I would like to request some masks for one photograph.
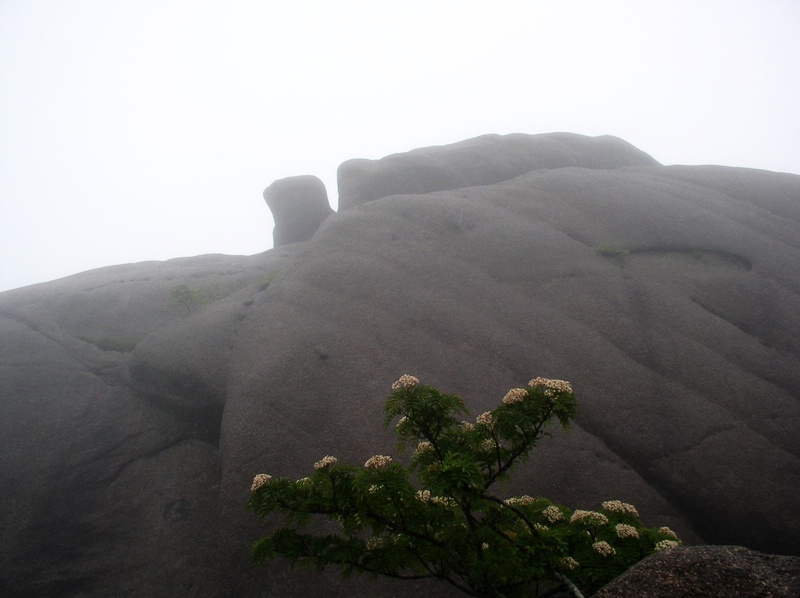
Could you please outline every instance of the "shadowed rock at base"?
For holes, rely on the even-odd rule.
[[[594,594],[595,598],[680,598],[700,595],[704,598],[729,598],[735,596],[751,598],[795,598],[800,595],[800,557],[769,555],[735,546],[706,546],[673,549],[654,555],[643,561]]]

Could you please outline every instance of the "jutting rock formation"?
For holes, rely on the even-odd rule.
[[[404,372],[463,398],[475,415],[497,404],[506,391],[538,375],[571,380],[580,404],[575,428],[543,442],[507,491],[543,495],[577,508],[595,508],[605,499],[635,503],[646,524],[671,526],[689,544],[735,544],[765,553],[800,554],[800,176],[739,168],[664,166],[618,138],[555,134],[541,136],[491,136],[340,167],[340,212],[322,209],[307,230],[276,214],[276,248],[256,256],[203,256],[106,268],[0,294],[0,595],[96,596],[371,596],[448,595],[445,586],[357,578],[342,582],[337,572],[295,572],[279,561],[257,570],[249,562],[249,545],[266,528],[244,509],[254,473],[302,477],[326,453],[358,465],[375,453],[396,454],[392,432],[381,428],[383,403],[392,382]],[[295,198],[291,179],[271,185],[270,197]],[[298,188],[320,188],[305,177]]]
[[[287,178],[276,181],[263,191],[263,196],[273,215],[275,226],[273,235],[274,247],[309,240],[325,218],[333,212],[329,204],[324,184],[318,177],[307,175]]]

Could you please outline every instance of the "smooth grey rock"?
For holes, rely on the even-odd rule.
[[[765,552],[800,555],[800,406],[800,176],[734,168],[659,166],[622,142],[614,144],[643,165],[626,166],[616,154],[604,168],[598,157],[565,166],[563,156],[510,178],[434,192],[387,196],[330,215],[307,242],[284,245],[256,257],[211,256],[106,268],[0,295],[0,595],[257,596],[368,596],[447,595],[445,585],[395,583],[362,577],[343,582],[337,572],[295,572],[279,561],[257,570],[249,562],[249,546],[266,528],[244,509],[255,473],[301,477],[326,453],[358,465],[377,452],[396,455],[393,434],[381,427],[383,404],[392,382],[404,372],[464,398],[474,415],[496,405],[507,391],[537,375],[569,379],[579,395],[579,417],[572,431],[544,441],[507,491],[545,495],[576,508],[595,508],[605,499],[635,503],[647,524],[672,527],[688,543],[737,544]],[[570,155],[592,157],[606,142],[569,135]],[[447,148],[439,149],[436,168],[449,161]],[[452,163],[462,162],[457,144]]]
[[[0,596],[219,596],[219,566],[217,529],[219,480],[218,442],[221,405],[209,410],[203,396],[180,396],[180,390],[194,391],[207,377],[201,367],[213,362],[219,372],[224,364],[224,340],[209,333],[205,318],[218,311],[220,303],[231,303],[246,312],[237,288],[257,294],[280,268],[281,253],[273,251],[267,255],[248,257],[205,256],[106,268],[0,294],[0,528]],[[193,290],[213,289],[218,300],[190,314],[172,295],[181,284]],[[132,358],[142,350],[138,363],[160,362],[147,384],[130,375]],[[180,334],[159,336],[165,330],[181,331],[194,317],[198,319],[196,343],[180,342]],[[167,373],[166,357],[174,358]],[[185,363],[195,357],[194,370]]]
[[[604,136],[591,138],[569,133],[552,133],[539,135],[510,134],[506,135],[487,135],[444,146],[427,147],[385,157],[379,160],[353,159],[345,162],[338,168],[339,211],[387,196],[402,194],[421,194],[452,189],[495,184],[538,169],[553,169],[573,166],[608,169],[630,166],[659,164],[653,158],[619,138]]]
[[[333,211],[330,207],[324,185],[319,178],[309,175],[301,175],[277,180],[264,190],[263,196],[271,211],[275,222],[273,237],[274,247],[309,240],[320,225]]]

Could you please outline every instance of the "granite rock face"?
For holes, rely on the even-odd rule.
[[[309,175],[304,175],[277,180],[264,190],[263,196],[271,211],[275,222],[273,234],[274,247],[309,240],[320,225],[333,211],[329,204],[325,186],[319,178]]]
[[[520,134],[502,135],[488,135],[445,146],[422,148],[405,153],[391,155],[379,160],[354,159],[345,162],[338,168],[339,206],[340,211],[378,198],[401,194],[421,194],[451,189],[495,184],[535,170],[571,167],[601,169],[658,164],[653,158],[618,138],[607,136],[593,138],[567,133],[553,133],[533,136]]]
[[[702,596],[706,598],[728,598],[732,596],[746,596],[750,598],[795,598],[800,595],[800,557],[768,555],[740,547],[722,546],[682,547],[659,553],[641,562],[596,593],[594,598],[679,598],[691,596]]]
[[[213,403],[224,380],[213,376],[225,370],[226,345],[251,297],[261,292],[283,259],[276,250],[265,256],[244,257],[206,256],[107,268],[0,294],[0,527],[0,596],[212,596],[208,588],[219,587],[217,528],[220,460],[218,450],[221,404]],[[185,286],[198,301],[187,305],[178,301]],[[180,337],[187,329],[195,329],[195,338]]]
[[[391,157],[370,166],[363,180],[343,165],[345,209],[319,221],[306,242],[296,238],[258,256],[209,256],[108,268],[0,294],[0,595],[252,596],[281,595],[373,596],[448,595],[445,586],[356,579],[343,582],[336,572],[295,572],[279,561],[259,570],[249,565],[249,545],[264,528],[244,508],[254,473],[301,477],[326,453],[357,465],[376,453],[395,454],[393,435],[381,427],[382,407],[391,383],[404,372],[463,398],[474,414],[496,405],[507,391],[537,375],[571,380],[578,396],[579,415],[573,430],[542,443],[508,492],[541,494],[577,508],[595,508],[605,499],[635,503],[647,524],[672,527],[688,543],[738,544],[767,553],[800,554],[800,253],[800,176],[736,168],[663,166],[619,139],[552,135],[491,137]]]

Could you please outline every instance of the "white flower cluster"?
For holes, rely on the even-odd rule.
[[[431,495],[430,490],[418,490],[416,493],[416,498],[423,502],[430,502],[438,505],[450,507],[455,507],[457,504],[453,498],[436,496]]]
[[[494,419],[492,414],[489,410],[477,416],[476,420],[476,424],[480,425],[485,426],[491,430],[494,426]]]
[[[603,514],[595,511],[579,510],[575,510],[571,516],[570,523],[582,522],[592,525],[604,525],[608,523],[608,518]]]
[[[268,482],[273,477],[269,475],[261,473],[262,474],[257,474],[254,478],[252,482],[251,489],[251,493],[253,493]]]
[[[389,464],[392,460],[390,456],[382,455],[374,455],[367,460],[364,465],[365,468],[373,469],[377,469],[382,468]]]
[[[481,444],[481,450],[488,452],[493,452],[498,448],[494,439],[490,438],[482,441]]]
[[[505,504],[513,506],[527,506],[532,505],[535,500],[534,498],[528,495],[524,495],[517,497],[512,497],[504,500]]]
[[[296,485],[303,487],[311,484],[312,483],[310,478],[308,477],[304,477],[296,481]]]
[[[489,549],[489,544],[485,542],[483,542],[481,547],[484,551]]]
[[[579,566],[579,562],[572,557],[563,557],[560,562],[563,567],[569,570],[574,570]]]
[[[615,550],[608,542],[604,541],[599,541],[592,544],[592,548],[602,556],[610,556],[615,554]]]
[[[367,542],[366,546],[367,550],[374,550],[382,547],[385,543],[384,538],[376,536],[372,536]]]
[[[419,379],[413,376],[407,374],[403,374],[397,381],[392,384],[392,390],[394,391],[402,389],[411,389],[415,387],[419,384]]]
[[[368,493],[371,494],[375,494],[384,488],[385,487],[381,484],[372,484],[368,489]]]
[[[638,511],[633,505],[616,500],[608,501],[602,503],[602,508],[608,511],[623,514],[628,514],[633,515],[638,517]]]
[[[434,450],[433,444],[429,441],[420,441],[415,449],[415,453],[419,455],[425,452],[432,451]]]
[[[627,538],[631,538],[638,539],[639,535],[635,527],[625,524],[618,524],[615,526],[615,530],[618,537],[623,539]]]
[[[539,523],[534,523],[534,528],[537,532],[541,533],[545,532],[549,530],[549,527]]]
[[[546,390],[545,394],[548,396],[552,396],[556,392],[561,392],[572,393],[573,391],[571,384],[567,381],[555,379],[549,379],[538,377],[528,383],[528,387],[539,388],[545,388]]]
[[[432,496],[430,500],[433,504],[437,504],[438,505],[452,508],[457,506],[456,500],[450,497]]]
[[[676,540],[678,540],[678,538],[677,534],[668,527],[660,527],[658,530],[659,534],[666,535]]]
[[[314,468],[317,470],[321,470],[335,465],[338,461],[338,459],[332,456],[328,455],[322,459],[314,464]]]
[[[502,404],[509,405],[522,402],[527,396],[527,390],[520,388],[515,388],[508,391],[502,401]]]
[[[396,428],[400,429],[399,428],[406,424],[409,420],[407,416],[402,416],[396,425]]]
[[[660,551],[675,548],[679,546],[679,544],[677,541],[669,540],[661,540],[655,544],[655,550]]]
[[[475,425],[470,422],[464,421],[462,421],[460,425],[461,428],[463,432],[469,432],[473,430],[474,430]]]
[[[551,524],[561,520],[564,518],[563,514],[559,508],[554,505],[550,505],[543,510],[542,514]]]

